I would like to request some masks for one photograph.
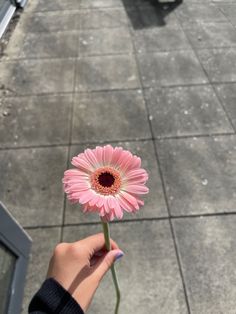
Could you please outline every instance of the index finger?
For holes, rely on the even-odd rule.
[[[104,234],[102,233],[98,233],[100,234],[93,235],[86,238],[79,242],[83,244],[95,253],[105,248],[105,241]],[[112,251],[114,249],[119,249],[119,248],[116,242],[111,239],[110,238],[111,247]]]

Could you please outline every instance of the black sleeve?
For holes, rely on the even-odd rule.
[[[84,313],[80,306],[70,294],[70,293],[63,288],[58,282],[51,278],[45,280],[38,292],[35,295],[31,301],[29,307],[29,311],[28,309],[29,314],[54,314],[52,313],[59,314],[84,314]]]

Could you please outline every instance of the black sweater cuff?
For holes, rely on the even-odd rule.
[[[50,279],[45,280],[38,292],[35,295],[31,301],[29,307],[29,314],[51,314],[55,313],[60,314],[84,314],[84,313],[80,306],[70,294],[70,293],[63,288],[57,281],[52,278],[48,278]]]

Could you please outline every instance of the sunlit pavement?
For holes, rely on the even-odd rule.
[[[143,165],[149,172],[150,193],[146,198],[145,205],[136,216],[126,216],[122,222],[111,225],[112,237],[118,242],[125,253],[125,257],[117,265],[122,294],[121,314],[145,314],[149,313],[168,314],[235,314],[236,304],[236,214],[236,0],[186,0],[181,3],[163,4],[141,0],[31,0],[22,15],[0,64],[0,164],[1,170],[0,199],[33,238],[32,257],[26,284],[24,307],[22,313],[26,313],[29,301],[44,279],[49,258],[54,247],[60,241],[74,241],[102,230],[98,217],[81,214],[79,206],[69,206],[63,195],[61,180],[64,170],[70,166],[71,157],[89,147],[102,143],[121,145],[143,158]],[[100,314],[109,314],[113,312],[116,296],[109,273],[97,293],[89,313]]]

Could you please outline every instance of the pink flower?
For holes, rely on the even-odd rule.
[[[113,148],[110,144],[105,146],[92,149],[87,149],[82,153],[72,159],[72,163],[76,168],[65,171],[63,181],[65,191],[69,200],[73,203],[78,203],[82,204],[84,212],[98,212],[104,222],[112,220],[116,217],[120,220],[123,216],[123,210],[132,213],[138,211],[140,206],[145,203],[138,196],[149,192],[145,184],[148,179],[148,173],[143,169],[141,169],[141,159],[120,147]]]

